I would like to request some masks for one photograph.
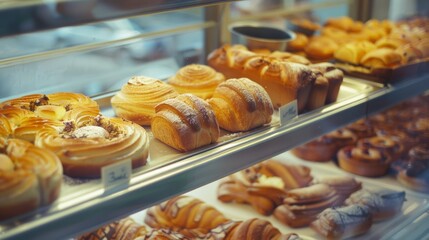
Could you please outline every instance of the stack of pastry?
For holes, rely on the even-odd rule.
[[[277,206],[281,204],[288,190],[308,186],[313,179],[310,173],[310,169],[303,166],[288,165],[272,160],[268,160],[252,167],[229,176],[222,180],[218,188],[217,193],[218,199],[223,202],[233,202],[250,204],[255,210],[264,215],[270,215]]]
[[[12,130],[11,137],[26,139],[34,142],[36,146],[53,151],[59,157],[64,168],[64,173],[72,177],[86,177],[90,178],[101,177],[101,168],[107,165],[127,159],[131,159],[133,168],[144,165],[148,156],[148,136],[145,130],[136,124],[119,118],[107,118],[100,115],[99,108],[96,102],[83,94],[62,92],[47,95],[37,94],[25,96],[0,103],[0,113],[10,119]]]

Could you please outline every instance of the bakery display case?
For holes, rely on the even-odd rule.
[[[380,12],[368,9],[373,5],[368,1],[268,1],[262,4],[257,1],[251,4],[246,1],[155,1],[150,4],[136,1],[80,1],[45,1],[5,2],[0,5],[0,15],[6,19],[0,31],[0,41],[5,47],[0,58],[0,113],[6,115],[6,120],[13,118],[6,114],[3,106],[16,104],[22,109],[35,112],[45,105],[59,107],[54,112],[64,111],[61,126],[69,119],[77,122],[86,117],[73,115],[75,109],[98,106],[100,112],[86,109],[93,118],[91,126],[116,129],[100,135],[113,142],[112,132],[133,136],[137,132],[141,159],[136,160],[131,153],[134,146],[118,152],[111,146],[103,148],[105,143],[88,141],[95,150],[82,153],[79,157],[85,165],[86,156],[101,155],[102,165],[73,170],[78,160],[68,156],[75,150],[59,155],[63,168],[61,190],[55,189],[47,195],[59,195],[34,209],[18,216],[8,217],[0,221],[0,239],[63,239],[72,238],[111,222],[131,215],[138,225],[143,224],[147,209],[181,194],[199,198],[223,212],[226,218],[244,221],[254,217],[268,220],[283,233],[296,233],[304,239],[319,239],[317,233],[306,227],[298,229],[283,224],[272,215],[268,216],[259,214],[247,206],[235,203],[229,204],[220,202],[215,194],[223,178],[271,158],[285,164],[299,164],[310,168],[314,179],[335,175],[350,175],[339,168],[334,161],[324,164],[305,161],[292,154],[290,150],[359,119],[373,115],[411,98],[427,93],[429,89],[427,62],[421,61],[413,74],[402,74],[400,79],[387,82],[374,81],[359,75],[345,74],[335,100],[310,109],[306,105],[299,109],[300,98],[293,113],[279,109],[284,102],[274,108],[263,122],[236,130],[223,125],[215,138],[203,146],[175,148],[161,137],[169,126],[160,124],[157,131],[152,131],[147,122],[138,122],[145,127],[139,127],[127,120],[113,120],[121,106],[118,94],[123,86],[157,81],[174,83],[171,79],[182,67],[194,64],[208,64],[213,67],[209,56],[216,51],[226,51],[223,44],[232,42],[227,26],[240,21],[259,21],[291,29],[299,25],[298,19],[310,19],[324,24],[328,18],[347,15],[364,22]],[[370,178],[352,175],[361,183],[364,189],[406,192],[406,198],[399,215],[389,220],[376,223],[363,238],[378,239],[399,239],[403,236],[419,239],[428,235],[426,229],[429,195],[402,187],[392,177]],[[13,149],[31,149],[21,142],[7,139],[6,143],[0,141],[2,155]],[[59,136],[60,147],[72,149],[67,144],[80,136],[75,130],[69,134],[62,130]],[[41,143],[41,133],[36,133],[36,146],[49,149],[55,144]],[[73,95],[57,96],[57,92],[73,92],[87,94],[88,99]],[[43,94],[24,99],[12,104],[13,99],[30,94]],[[188,106],[199,101],[193,98],[181,98]],[[238,84],[247,84],[242,80],[224,85],[231,89]],[[8,138],[18,137],[17,124]],[[140,80],[130,76],[145,76],[150,79]],[[214,113],[218,119],[225,109]],[[51,188],[40,187],[39,194],[44,196],[43,190]],[[7,194],[0,201],[11,201]],[[38,132],[49,131],[42,125],[36,125],[43,129]],[[199,112],[205,112],[204,107],[198,107]],[[91,139],[86,131],[83,138]],[[36,177],[42,182],[39,172]]]

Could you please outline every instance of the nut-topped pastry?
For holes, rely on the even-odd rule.
[[[172,99],[168,99],[158,104],[155,108],[156,113],[152,120],[151,129],[154,137],[166,144],[182,152],[189,151],[216,142],[219,137],[220,133],[218,122],[212,109],[209,104],[202,99],[192,94],[182,94],[177,97]]]
[[[226,79],[223,74],[218,72],[212,68],[208,66],[199,64],[192,64],[186,66],[182,68],[173,76],[168,79],[168,83],[174,87],[180,94],[189,93],[193,94],[201,98],[206,99],[211,98],[216,87]]]
[[[155,115],[155,106],[166,99],[173,98],[179,95],[172,86],[158,79],[142,76],[134,76],[126,83],[116,95],[112,97],[111,102],[113,108],[117,116],[134,122],[140,125],[150,125],[153,115]]]
[[[344,199],[339,196],[333,188],[325,184],[317,184],[307,187],[294,189],[287,192],[287,195],[283,202],[283,204],[276,208],[274,212],[274,216],[283,223],[291,227],[301,227],[306,226],[316,219],[317,215],[325,209],[331,207],[341,205]]]
[[[273,106],[269,96],[262,86],[261,86],[247,78],[241,78],[237,79],[229,79],[217,87],[212,98],[207,101],[209,103],[213,110],[220,127],[229,131],[234,132],[247,131],[271,122],[273,111]]]
[[[287,190],[308,186],[313,179],[311,175],[308,167],[293,165],[288,165],[272,160],[268,160],[259,164],[231,175],[221,181],[218,188],[217,193],[218,199],[223,202],[232,202],[245,203],[249,204],[260,213],[266,215],[271,214],[276,207],[282,203],[283,199],[286,195]]]

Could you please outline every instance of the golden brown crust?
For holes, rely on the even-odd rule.
[[[36,209],[41,206],[45,206],[53,202],[58,198],[62,181],[62,166],[57,156],[52,152],[46,149],[39,148],[24,140],[12,139],[7,140],[0,137],[0,183],[0,213],[0,220],[4,220]]]
[[[182,152],[188,151],[216,142],[220,134],[218,123],[212,109],[209,104],[202,99],[190,94],[182,94],[175,98],[166,100],[155,106],[156,114],[152,120],[151,127],[154,137],[168,145]]]
[[[140,236],[145,236],[147,232],[144,226],[138,225],[135,221],[130,218],[125,218],[120,220],[112,222],[108,224],[103,226],[92,232],[86,233],[78,237],[77,240],[129,240],[138,238]]]
[[[211,106],[213,110],[220,127],[229,131],[234,132],[247,131],[271,122],[273,111],[273,107],[268,94],[260,85],[246,78],[242,78],[238,79],[230,79],[219,85],[216,89],[212,98],[208,102]]]
[[[221,73],[217,72],[211,67],[199,64],[193,64],[183,67],[173,76],[168,79],[168,83],[172,85],[180,94],[186,93],[190,93],[195,95],[203,99],[211,98],[216,87],[221,83],[225,81],[225,76]]]
[[[155,106],[159,103],[167,99],[176,97],[178,94],[172,86],[160,80],[143,76],[138,76],[130,78],[127,83],[123,85],[120,91],[116,95],[112,97],[111,102],[113,108],[117,116],[134,122],[140,125],[150,125],[153,115],[155,115]]]
[[[334,56],[336,60],[340,60],[340,61],[357,65],[359,65],[363,56],[367,54],[367,53],[376,49],[375,45],[368,41],[360,41],[358,42],[354,42],[348,43],[340,47],[335,51]]]
[[[325,77],[321,74],[319,74],[316,79],[311,89],[309,96],[309,98],[306,105],[306,109],[309,110],[313,110],[318,108],[324,106],[326,101],[329,87],[329,83],[326,77]]]
[[[387,136],[375,136],[373,137],[360,139],[357,143],[358,148],[359,147],[366,147],[379,149],[381,151],[386,155],[388,155],[391,160],[394,161],[398,159],[404,152],[404,148],[402,144],[394,139]]]
[[[369,52],[362,57],[360,64],[367,67],[372,68],[391,68],[399,65],[403,61],[402,57],[399,53],[392,49],[386,48],[380,48]]]
[[[338,49],[339,45],[333,40],[330,38],[322,36],[318,36],[320,37],[313,37],[305,49],[305,52],[310,60],[314,60],[319,62],[322,61],[326,61],[334,57],[334,52]]]
[[[287,50],[293,52],[298,52],[303,51],[309,42],[309,38],[305,35],[301,33],[296,33],[296,38],[288,42],[287,46]]]

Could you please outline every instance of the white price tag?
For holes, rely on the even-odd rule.
[[[106,191],[107,190],[119,187],[127,187],[129,184],[131,176],[132,170],[132,166],[131,161],[130,159],[122,161],[106,166],[101,169],[101,176],[103,185]]]
[[[296,118],[298,115],[297,99],[293,101],[280,107],[279,110],[280,125],[284,125],[288,123],[291,119]]]

